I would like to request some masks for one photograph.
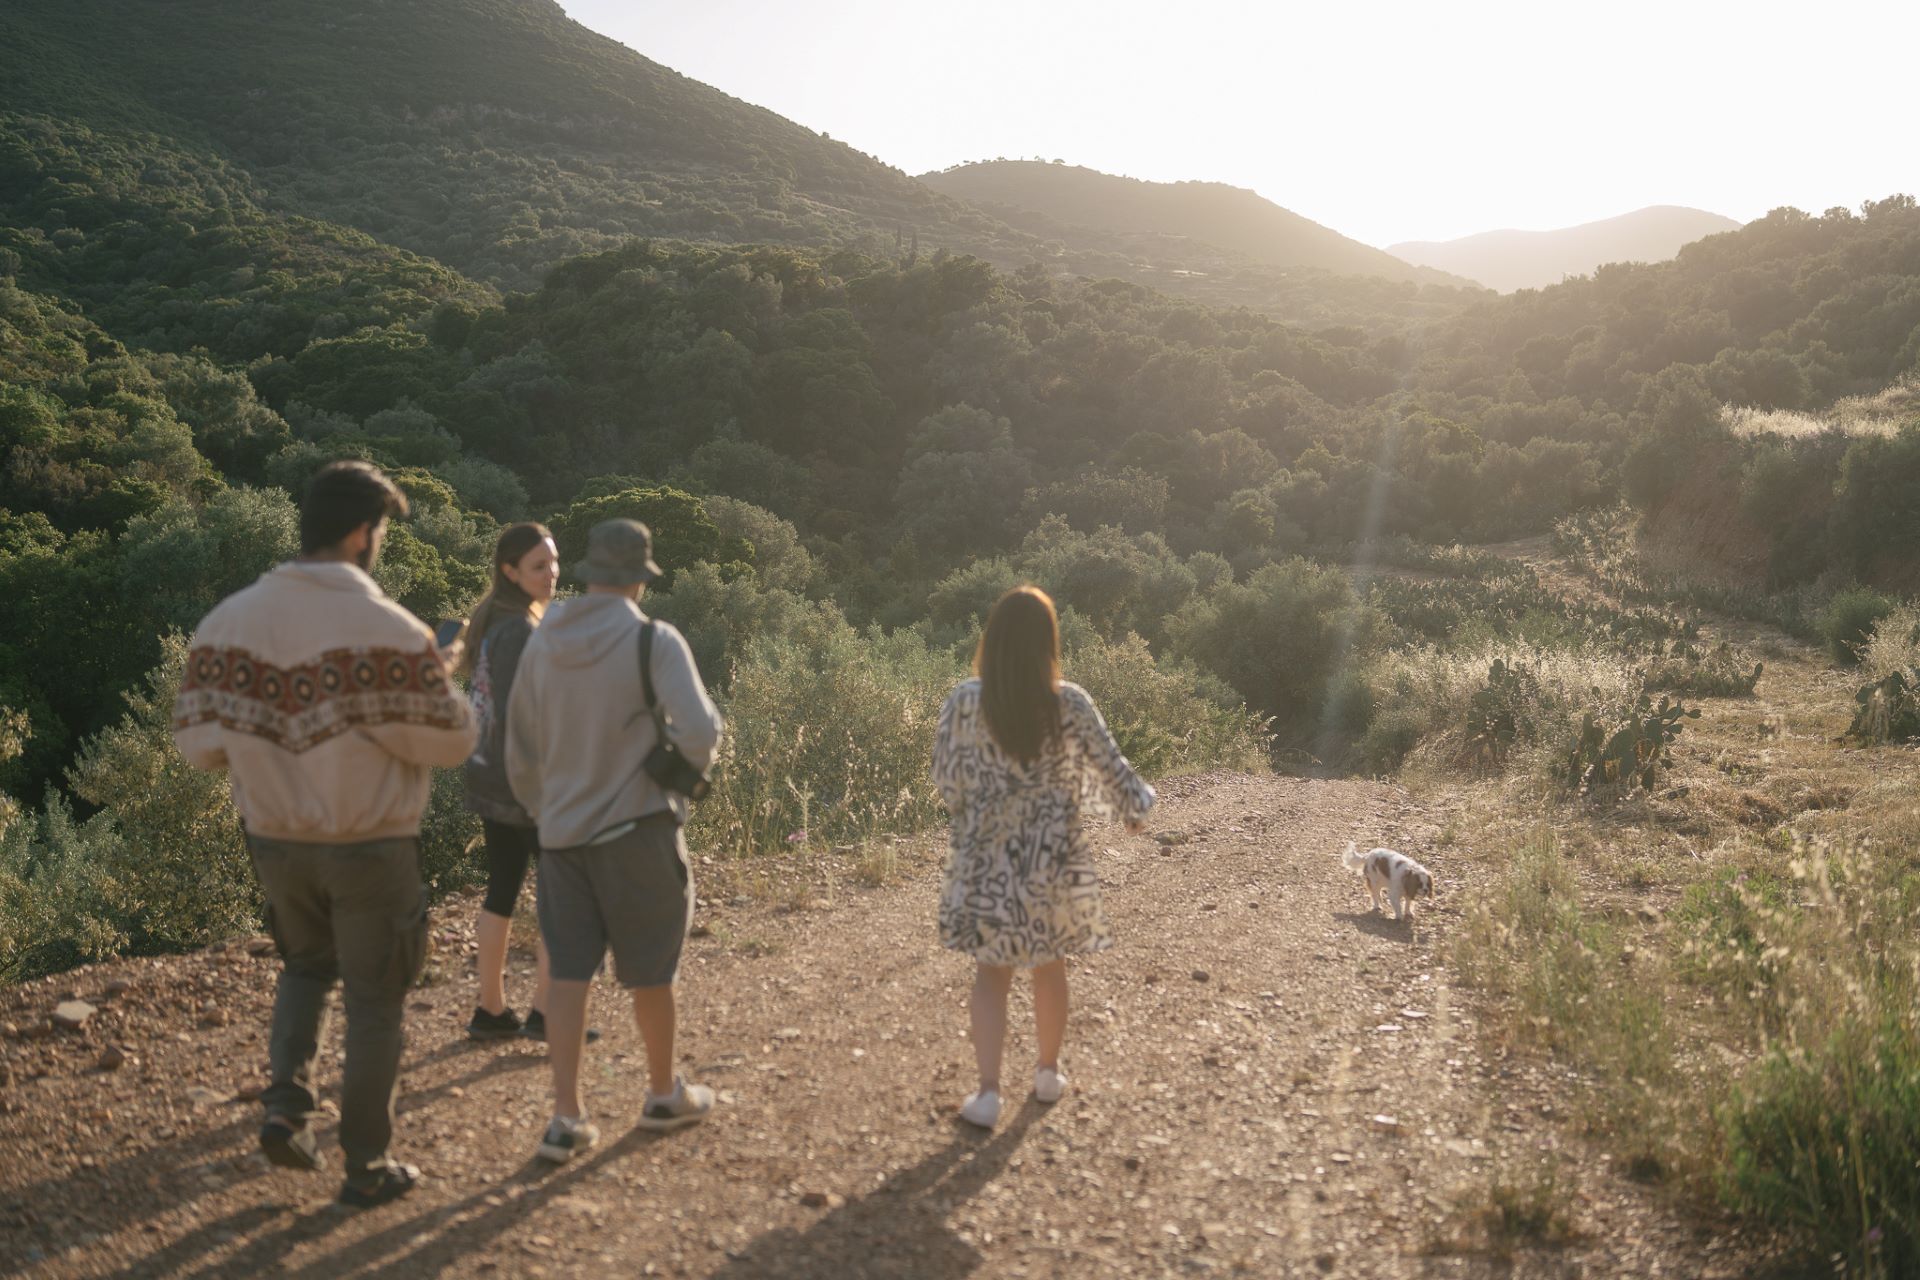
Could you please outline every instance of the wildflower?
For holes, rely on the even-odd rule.
[[[808,838],[808,833],[805,829],[801,829],[788,834],[786,838],[787,843],[792,844],[802,844],[806,842]]]

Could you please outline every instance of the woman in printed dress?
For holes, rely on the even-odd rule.
[[[1083,818],[1119,818],[1130,832],[1139,832],[1156,793],[1131,768],[1086,691],[1060,677],[1058,623],[1052,600],[1035,586],[1023,586],[1003,594],[991,612],[975,656],[976,676],[956,686],[942,709],[934,745],[933,775],[952,817],[950,852],[938,918],[943,946],[973,955],[977,970],[970,998],[971,1031],[979,1072],[979,1088],[961,1104],[963,1119],[991,1129],[1000,1114],[1000,1072],[1006,1033],[1008,998],[1015,968],[1031,969],[1038,1049],[1034,1097],[1045,1104],[1059,1100],[1067,1084],[1059,1062],[1068,1014],[1066,956],[1104,950],[1112,944]]]

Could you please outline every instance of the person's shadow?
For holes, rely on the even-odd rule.
[[[1025,1135],[1046,1108],[1029,1099],[1005,1129],[987,1140],[959,1130],[947,1145],[910,1167],[898,1171],[874,1189],[833,1209],[804,1230],[781,1228],[762,1234],[710,1275],[710,1280],[766,1280],[794,1276],[831,1276],[862,1280],[958,1280],[978,1270],[985,1257],[946,1222],[957,1205],[975,1196],[1003,1172]]]

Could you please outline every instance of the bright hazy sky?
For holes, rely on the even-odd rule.
[[[1607,5],[1560,0],[1427,0],[1423,3],[1076,0],[561,0],[571,16],[669,67],[916,173],[982,158],[1042,156],[1149,180],[1209,179],[1244,187],[1368,244],[1445,238],[1505,227],[1548,229],[1602,218],[1653,204],[1691,205],[1747,220],[1789,203],[1813,213],[1902,191],[1920,194],[1912,60],[1920,39],[1917,1],[1623,0]]]

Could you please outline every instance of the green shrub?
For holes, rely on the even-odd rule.
[[[1428,733],[1427,719],[1419,708],[1389,703],[1379,707],[1353,751],[1356,766],[1369,774],[1385,774],[1398,768]]]
[[[1274,717],[1283,739],[1299,743],[1323,728],[1336,675],[1379,645],[1385,623],[1377,611],[1356,601],[1346,575],[1296,559],[1258,569],[1246,583],[1221,582],[1204,598],[1170,620],[1174,653],[1227,682],[1254,710]]]
[[[647,525],[653,537],[653,557],[666,574],[659,585],[662,590],[670,590],[676,572],[702,560],[726,566],[751,562],[752,548],[740,538],[723,535],[698,498],[673,487],[627,487],[604,493],[605,486],[590,482],[576,501],[548,521],[559,549],[563,572],[570,575],[575,565],[586,556],[590,528],[602,521],[615,518],[635,519]],[[629,477],[609,477],[610,482],[625,482]]]
[[[163,660],[127,698],[127,713],[87,742],[69,778],[73,793],[99,811],[83,822],[75,821],[66,802],[56,795],[42,811],[0,822],[0,979],[23,978],[118,954],[179,951],[207,944],[258,928],[260,896],[225,773],[194,770],[172,743],[171,710],[186,656],[187,642],[176,634],[162,640]],[[420,836],[423,879],[436,897],[481,883],[483,870],[473,850],[480,833],[479,820],[465,809],[461,771],[437,769]]]
[[[1670,918],[1687,941],[1681,952],[1682,969],[1699,981],[1718,980],[1721,986],[1749,990],[1766,981],[1768,965],[1763,964],[1765,920],[1791,902],[1791,884],[1772,874],[1726,868],[1713,878],[1689,886]]]
[[[1867,644],[1879,623],[1898,608],[1899,601],[1863,586],[1838,592],[1832,597],[1820,622],[1820,633],[1834,661],[1844,667],[1858,664],[1861,648]]]
[[[484,857],[480,850],[483,834],[480,818],[466,807],[463,769],[434,769],[427,808],[421,817],[420,856],[422,879],[432,897],[438,899],[458,891],[483,885],[486,879]]]
[[[791,843],[836,844],[929,828],[945,815],[930,779],[933,733],[944,698],[963,673],[956,661],[932,651],[912,633],[859,633],[842,623],[815,637],[755,640],[733,670],[733,681],[722,708],[728,722],[712,793],[694,809],[690,840],[732,854],[750,854]]]
[[[117,833],[119,855],[103,865],[117,885],[122,928],[136,950],[173,950],[202,945],[252,928],[259,916],[259,896],[225,774],[196,770],[181,757],[172,742],[171,711],[187,655],[186,639],[175,633],[164,640],[162,663],[127,697],[127,714],[86,743],[69,779],[75,795],[100,809]]]
[[[812,602],[775,584],[763,585],[755,573],[729,577],[716,565],[701,563],[678,573],[671,593],[648,594],[642,602],[646,612],[677,627],[687,639],[702,677],[710,689],[725,690],[732,680],[733,669],[750,643],[758,639],[785,640],[803,631],[818,632],[845,625],[837,609],[830,603]]]
[[[1887,1277],[1910,1276],[1920,1270],[1920,1121],[1920,1035],[1911,1013],[1887,1008],[1877,1018],[1844,1022],[1823,1042],[1807,1047],[1777,1048],[1748,1076],[1723,1118],[1728,1151],[1722,1186],[1730,1205],[1761,1220],[1804,1231],[1819,1254],[1845,1256],[1854,1263],[1847,1274]]]
[[[0,982],[14,982],[119,954],[128,945],[119,890],[107,868],[124,860],[124,845],[108,819],[98,815],[82,824],[75,821],[65,802],[56,796],[39,813],[14,817],[0,832]]]
[[[1365,671],[1357,667],[1349,666],[1337,672],[1327,684],[1315,752],[1324,760],[1343,759],[1366,732],[1378,710],[1378,697]]]
[[[1112,642],[1090,635],[1073,643],[1065,658],[1065,675],[1086,688],[1131,763],[1145,776],[1158,777],[1210,768],[1257,769],[1266,766],[1271,737],[1266,720],[1249,711],[1234,693],[1218,681],[1177,662],[1156,662],[1143,639],[1134,634]]]

